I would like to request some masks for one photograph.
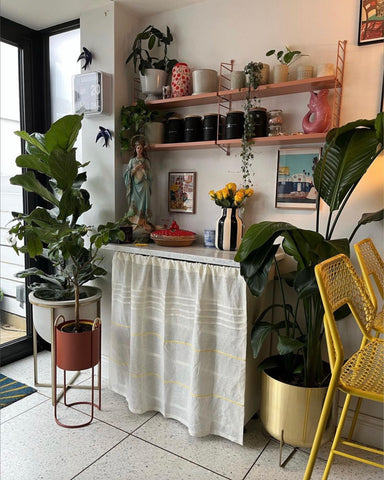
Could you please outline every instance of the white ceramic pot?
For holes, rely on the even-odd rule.
[[[193,71],[192,75],[193,81],[193,95],[212,92],[217,92],[217,79],[218,81],[217,71],[208,69],[201,69]]]
[[[245,85],[245,75],[244,71],[232,71],[231,74],[231,79],[230,88],[233,89],[240,89],[244,87]]]
[[[288,65],[282,64],[278,64],[273,67],[273,83],[279,83],[288,81],[288,73],[289,69]]]
[[[144,75],[140,74],[141,88],[143,93],[147,95],[147,100],[154,99],[162,97],[162,87],[167,85],[167,74],[164,70],[156,69],[146,69]]]
[[[29,301],[33,307],[33,320],[34,326],[37,332],[46,342],[51,343],[53,324],[58,315],[63,315],[68,320],[73,319],[75,309],[73,300],[63,301],[51,301],[38,299],[32,291],[29,295]],[[102,294],[101,289],[94,287],[82,287],[82,291],[86,291],[89,296],[80,300],[80,318],[93,320],[100,315],[100,301]]]
[[[162,122],[150,122],[145,125],[145,136],[149,144],[159,144],[164,143],[164,123]]]

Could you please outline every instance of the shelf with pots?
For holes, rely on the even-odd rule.
[[[335,94],[333,99],[331,128],[339,126],[342,87],[345,57],[346,41],[338,41],[338,48],[335,75],[307,78],[278,83],[260,85],[255,89],[251,89],[250,94],[251,98],[263,98],[318,91],[326,89],[334,90]],[[248,92],[248,87],[233,90],[224,88],[222,80],[225,74],[220,71],[219,91],[215,92],[197,94],[179,97],[154,100],[146,102],[149,109],[164,110],[170,110],[176,108],[195,107],[201,105],[214,104],[218,106],[218,114],[221,114],[221,106],[224,100],[229,106],[232,102],[245,100]],[[322,133],[302,133],[252,138],[253,146],[292,145],[324,143],[327,131]],[[210,141],[185,142],[156,144],[151,145],[151,150],[158,151],[199,149],[221,147],[228,155],[230,147],[241,147],[241,138],[235,139],[218,139]],[[233,62],[220,64],[227,66],[229,72],[232,72]]]

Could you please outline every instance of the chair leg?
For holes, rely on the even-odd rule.
[[[346,396],[340,418],[331,448],[327,461],[326,467],[323,475],[322,480],[327,480],[334,456],[334,453],[336,449],[341,436],[342,431],[347,415],[351,400],[351,395],[346,395]]]
[[[358,400],[356,404],[355,412],[353,417],[350,429],[348,436],[348,441],[352,440],[352,439],[357,421],[358,416],[360,412],[362,402],[362,398],[358,398]]]
[[[318,452],[320,448],[323,434],[326,427],[330,412],[332,407],[334,395],[336,388],[337,381],[338,379],[333,376],[329,385],[320,417],[317,428],[315,436],[308,461],[304,475],[303,480],[310,480],[312,475],[313,470],[316,460]]]

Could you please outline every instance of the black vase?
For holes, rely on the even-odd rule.
[[[165,129],[165,143],[179,143],[184,141],[184,119],[177,117],[170,117],[167,121]]]
[[[243,134],[244,130],[244,112],[240,111],[233,111],[228,113],[226,117],[225,136],[226,139],[234,139],[241,138]]]
[[[185,116],[184,125],[184,142],[194,142],[203,140],[202,120],[201,116],[195,115]]]
[[[243,222],[239,215],[239,208],[222,208],[222,216],[217,221],[216,226],[215,245],[219,250],[234,251],[239,248],[243,234]]]

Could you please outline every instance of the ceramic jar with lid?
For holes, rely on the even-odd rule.
[[[275,109],[268,112],[268,136],[273,136],[280,135],[282,132],[282,122],[283,124],[282,110],[279,109]]]
[[[191,71],[186,63],[177,63],[172,70],[172,79],[171,83],[172,93],[172,97],[178,97],[191,95],[192,91],[191,80]]]
[[[166,121],[165,132],[165,143],[176,143],[183,142],[184,138],[184,119],[180,117],[171,117]]]
[[[241,138],[243,134],[244,130],[244,111],[231,111],[227,113],[225,127],[225,139],[232,139]]]
[[[296,76],[297,80],[299,80],[313,77],[313,66],[309,65],[301,65],[297,67],[297,71]]]
[[[218,132],[218,139],[222,139],[223,137],[224,117],[215,113],[204,114],[203,121],[203,141],[209,141],[216,140]],[[219,130],[217,127],[218,120],[219,122]]]
[[[189,115],[185,116],[184,123],[184,142],[192,142],[201,141],[203,138],[202,121],[202,117],[198,115]]]
[[[253,137],[263,137],[267,136],[267,109],[262,107],[255,107],[250,109],[250,115],[252,116],[253,124]]]

